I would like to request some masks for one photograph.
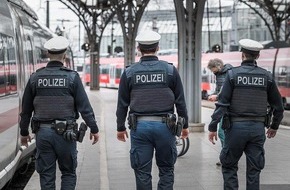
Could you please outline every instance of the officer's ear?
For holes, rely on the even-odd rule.
[[[157,53],[159,50],[159,46],[157,46],[156,51]]]
[[[66,58],[66,54],[64,52],[63,59],[64,61]]]
[[[246,57],[244,53],[242,51],[242,61],[246,60]]]

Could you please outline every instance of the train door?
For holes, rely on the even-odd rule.
[[[109,80],[108,87],[114,87],[115,86],[115,82],[116,70],[116,65],[112,65],[114,64],[110,65],[109,72]]]
[[[30,75],[34,72],[36,60],[35,62],[33,53],[34,47],[33,41],[34,37],[33,31],[32,29],[33,19],[30,18],[26,16],[25,12],[21,11],[15,10],[15,19],[17,23],[17,25],[19,25],[17,33],[21,39],[19,42],[20,47],[23,51],[21,57],[22,55],[21,61],[20,59],[22,69],[21,71],[22,78],[23,76],[24,81],[28,81]]]
[[[116,69],[115,73],[116,71],[115,76],[115,87],[118,88],[120,83],[121,76],[124,70],[124,67],[120,65],[118,65],[117,64]]]
[[[110,69],[109,65],[100,65],[100,87],[107,87],[107,85],[109,82],[109,69]]]
[[[26,56],[26,70],[27,78],[31,77],[30,76],[34,71],[34,65],[33,48],[32,41],[30,36],[28,35],[26,35],[25,40],[25,46],[24,53]]]
[[[119,86],[120,81],[122,73],[123,73],[124,69],[123,65],[112,64],[110,65],[109,74],[109,82],[108,87],[114,88],[118,88]]]
[[[87,63],[85,65],[84,63],[83,70],[83,75],[82,79],[84,84],[87,86],[91,85],[90,84],[90,65],[91,64]]]

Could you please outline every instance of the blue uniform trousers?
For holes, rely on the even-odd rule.
[[[237,173],[238,169],[238,162],[244,151],[246,157],[247,167],[246,171],[247,185],[247,190],[259,190],[260,182],[260,173],[263,168],[265,164],[264,149],[264,145],[266,137],[265,134],[265,128],[263,122],[250,121],[245,121],[241,122],[231,122],[231,128],[225,130],[225,143],[220,155],[220,160],[222,164],[222,170],[224,181],[224,190],[237,190],[239,186]]]
[[[77,155],[76,142],[68,141],[65,140],[62,135],[57,134],[55,130],[48,127],[41,127],[36,135],[36,170],[40,176],[40,184],[42,190],[55,190],[56,166],[56,161],[58,161],[59,168],[62,174],[61,179],[61,190],[74,190],[76,185],[76,179]]]
[[[130,154],[131,166],[134,170],[135,174],[137,190],[152,190],[152,178],[151,174],[152,166],[152,161],[154,150],[155,148],[155,153],[156,163],[159,169],[159,175],[158,190],[172,190],[174,182],[174,165],[176,161],[177,156],[177,152],[175,143],[176,139],[174,135],[173,136],[166,124],[161,122],[151,121],[137,121],[137,129],[130,132],[131,138],[131,147]]]

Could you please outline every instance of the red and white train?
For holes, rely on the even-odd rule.
[[[261,51],[259,59],[257,61],[258,65],[275,74],[275,79],[278,86],[283,99],[284,107],[289,110],[290,106],[290,48],[281,48],[277,49],[273,48],[274,49],[265,49]],[[209,94],[213,92],[215,88],[215,77],[210,71],[207,67],[208,61],[211,59],[218,58],[222,60],[226,65],[226,63],[230,64],[234,66],[239,66],[241,62],[241,52],[235,51],[237,52],[213,53],[203,53],[201,62],[202,66],[201,72],[202,80],[201,86],[202,94],[202,98],[205,98]],[[100,60],[100,86],[114,88],[118,88],[121,74],[124,69],[124,57],[106,58],[102,57]],[[178,67],[178,61],[177,54],[173,54],[169,55],[158,55],[159,59],[168,61],[172,63]],[[84,73],[84,82],[89,85],[90,79],[89,66],[89,62],[87,62],[87,66]],[[136,57],[135,60],[138,61],[141,57]]]

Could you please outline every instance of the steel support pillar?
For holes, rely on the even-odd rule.
[[[201,46],[202,24],[203,13],[204,11],[205,0],[186,0],[185,8],[183,2],[184,1],[174,0],[176,11],[178,26],[178,31],[179,41],[178,45],[179,53],[179,69],[185,90],[189,120],[190,131],[195,132],[204,132],[204,123],[201,123]]]

